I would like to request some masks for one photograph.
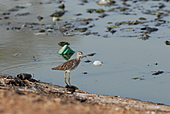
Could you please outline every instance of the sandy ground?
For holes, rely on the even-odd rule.
[[[102,114],[145,114],[143,113],[152,114],[161,114],[170,113],[170,106],[168,106],[161,104],[141,101],[139,100],[128,98],[116,96],[110,96],[93,94],[87,93],[81,90],[74,90],[74,88],[67,87],[67,88],[42,82],[39,82],[33,79],[27,80],[22,80],[16,77],[2,74],[0,76],[0,113],[3,114],[29,114],[33,113],[40,114],[44,114],[48,113],[55,114],[72,114],[70,113],[79,114],[81,113],[86,114],[95,114],[93,113]]]

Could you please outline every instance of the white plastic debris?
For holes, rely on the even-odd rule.
[[[94,60],[93,65],[97,66],[101,66],[102,64],[102,62],[100,61],[95,61]]]

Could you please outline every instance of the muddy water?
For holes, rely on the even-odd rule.
[[[169,96],[170,92],[168,87],[170,86],[169,51],[170,47],[163,42],[169,39],[169,22],[157,27],[160,30],[147,34],[151,37],[147,40],[139,39],[142,33],[140,29],[145,25],[149,25],[151,27],[155,27],[155,24],[159,21],[150,21],[157,18],[157,16],[152,14],[144,14],[147,10],[154,11],[160,6],[160,2],[157,1],[141,2],[134,3],[130,1],[126,2],[132,6],[127,7],[134,9],[128,11],[132,15],[125,15],[118,11],[112,12],[106,12],[109,16],[102,18],[97,17],[101,14],[95,13],[91,14],[87,13],[87,9],[94,8],[101,8],[108,10],[111,8],[120,6],[125,7],[121,2],[117,2],[117,4],[109,7],[104,7],[97,5],[95,1],[90,1],[87,3],[82,3],[85,5],[80,5],[81,1],[75,1],[74,3],[68,0],[65,1],[66,9],[68,12],[62,17],[63,21],[69,21],[78,18],[96,18],[90,24],[94,24],[95,26],[87,30],[93,32],[98,32],[99,35],[89,35],[87,36],[83,35],[65,36],[55,33],[53,34],[35,35],[36,31],[26,28],[19,30],[7,30],[7,28],[22,26],[27,22],[33,22],[43,24],[53,24],[50,14],[59,9],[57,8],[59,4],[55,1],[48,1],[44,0],[39,3],[41,1],[26,1],[22,0],[14,1],[6,0],[5,2],[1,0],[0,7],[1,14],[18,5],[27,7],[10,13],[9,19],[4,19],[4,15],[1,15],[2,19],[0,21],[0,65],[1,63],[0,73],[15,75],[21,73],[32,73],[36,79],[47,82],[64,86],[63,77],[63,71],[52,71],[51,68],[66,61],[56,53],[61,48],[58,44],[58,42],[65,41],[69,42],[72,49],[76,51],[81,51],[86,55],[95,51],[96,55],[87,59],[93,61],[89,63],[85,63],[86,59],[84,58],[78,68],[71,72],[71,83],[83,90],[87,92],[110,95],[114,95],[133,98],[154,102],[170,104]],[[106,26],[109,25],[108,22],[112,22],[112,24],[123,21],[134,21],[139,19],[141,17],[147,18],[148,23],[133,25],[129,25],[125,24],[115,28],[116,32],[112,34],[108,32]],[[93,66],[92,62],[98,60],[103,62],[103,66]],[[18,13],[23,13],[26,12],[30,12],[30,14],[25,16],[14,16]],[[161,2],[167,6],[164,9],[170,10],[170,4],[167,2]],[[40,15],[45,18],[40,23],[36,17]],[[158,71],[164,71],[164,73],[159,75],[151,75]],[[162,20],[169,21],[170,17],[168,16],[163,16]],[[82,13],[82,16],[74,16],[78,13]],[[8,21],[12,24],[7,25]],[[136,16],[132,14],[136,12]],[[83,72],[87,72],[87,74],[83,74]],[[106,38],[102,36],[109,36]],[[71,57],[74,58],[75,54]],[[160,12],[163,12],[163,8]]]

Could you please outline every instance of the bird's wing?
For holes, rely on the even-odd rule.
[[[75,61],[77,60],[73,59],[71,60],[70,60],[56,67],[52,68],[52,70],[68,70],[72,68],[76,65],[76,62]]]

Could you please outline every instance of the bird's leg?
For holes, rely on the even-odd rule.
[[[70,80],[70,72],[68,72],[68,81],[69,85],[71,85]]]
[[[68,84],[66,81],[66,72],[64,72],[64,81],[66,84],[67,86]]]

